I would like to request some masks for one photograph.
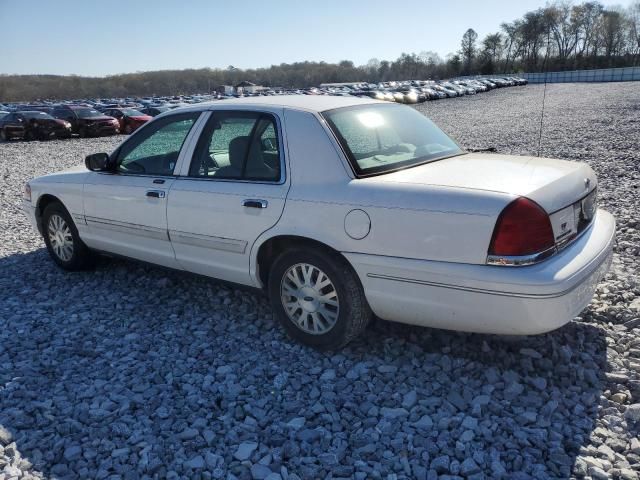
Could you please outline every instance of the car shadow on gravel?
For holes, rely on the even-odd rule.
[[[512,339],[503,337],[457,333],[376,321],[362,337],[339,353],[319,353],[288,340],[273,319],[267,302],[261,295],[202,278],[118,260],[101,260],[96,271],[70,274],[55,268],[43,250],[0,258],[0,315],[0,460],[7,457],[8,468],[39,471],[48,478],[105,478],[114,473],[130,478],[198,477],[205,470],[217,477],[250,478],[251,466],[261,460],[271,471],[295,473],[301,478],[349,477],[360,471],[374,478],[394,472],[401,478],[423,478],[428,471],[469,476],[482,471],[488,478],[569,478],[576,457],[593,431],[606,371],[606,341],[600,327],[575,321],[557,331],[542,336]]]

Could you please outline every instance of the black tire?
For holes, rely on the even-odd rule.
[[[93,254],[80,238],[76,227],[71,217],[62,204],[57,201],[48,205],[44,210],[41,221],[43,238],[50,256],[57,265],[66,270],[71,271],[80,271],[89,269],[94,266],[95,259]],[[72,251],[68,258],[60,254],[58,249],[53,245],[55,235],[52,232],[56,219],[62,219],[68,228],[72,245]]]
[[[24,138],[25,141],[33,141],[35,138],[34,134],[31,130],[27,130],[25,133]]]
[[[277,257],[271,266],[268,278],[268,294],[274,313],[290,337],[303,344],[322,350],[336,350],[344,346],[363,332],[372,317],[372,313],[365,297],[363,289],[358,277],[346,260],[336,254],[318,248],[308,247],[297,247],[284,252]],[[337,319],[332,327],[324,333],[308,333],[291,319],[287,313],[284,305],[281,293],[287,272],[293,267],[300,264],[307,264],[320,270],[327,276],[335,290],[338,300]],[[297,310],[305,314],[304,309]]]
[[[3,128],[1,129],[0,130],[0,141],[5,142],[9,140],[9,137],[5,129]]]
[[[83,127],[81,127],[78,132],[80,138],[86,138],[87,136],[87,132],[85,128]]]
[[[127,135],[130,135],[132,132],[132,128],[130,124],[127,124],[124,129],[124,133]]]

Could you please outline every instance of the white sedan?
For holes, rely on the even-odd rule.
[[[338,348],[360,334],[373,314],[384,319],[444,329],[501,334],[535,334],[553,330],[572,320],[590,301],[597,284],[610,266],[615,229],[614,217],[596,207],[596,176],[586,164],[551,159],[465,152],[427,118],[410,107],[359,98],[320,96],[286,96],[241,99],[197,105],[161,114],[123,142],[113,153],[88,155],[84,166],[31,180],[25,187],[24,211],[41,234],[53,260],[67,271],[89,268],[96,253],[114,254],[266,290],[278,320],[293,338],[318,348]]]

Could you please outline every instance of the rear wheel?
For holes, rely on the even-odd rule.
[[[297,341],[322,350],[329,350],[341,348],[361,333],[365,328],[371,317],[371,312],[356,274],[345,260],[336,255],[320,249],[297,248],[282,253],[274,262],[269,272],[268,291],[272,307],[277,317],[289,335]]]
[[[124,133],[128,135],[130,135],[132,132],[132,128],[130,124],[127,124],[124,129]]]
[[[56,264],[66,270],[73,271],[84,270],[93,266],[93,257],[92,253],[80,238],[77,230],[69,214],[66,210],[60,203],[56,202],[51,204],[46,207],[42,217],[42,230],[44,239],[48,252]]]

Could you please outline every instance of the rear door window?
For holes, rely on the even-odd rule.
[[[238,112],[214,112],[204,128],[197,145],[190,167],[189,176],[212,179],[226,179],[266,181],[279,181],[281,172],[281,165],[279,143],[275,118],[271,115],[257,112],[236,111]]]

